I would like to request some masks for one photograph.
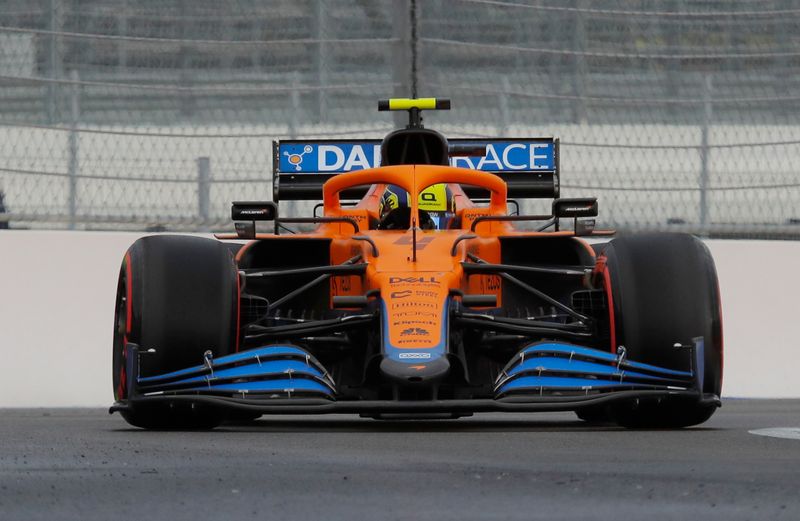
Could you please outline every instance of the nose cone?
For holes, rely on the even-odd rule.
[[[447,357],[448,348],[449,292],[453,277],[450,273],[417,271],[381,274],[383,305],[382,321],[383,335],[382,344],[383,358],[380,364],[380,374],[388,380],[401,385],[418,385],[433,384],[445,378],[450,373],[450,363]]]
[[[395,360],[389,357],[385,357],[380,364],[380,371],[383,376],[397,383],[407,385],[420,385],[437,383],[446,377],[450,371],[450,363],[446,357],[439,357],[432,360],[421,360],[417,363],[408,363]]]

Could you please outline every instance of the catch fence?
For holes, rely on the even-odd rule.
[[[469,0],[295,0],[216,2],[209,0],[4,0],[0,14],[0,219],[15,228],[226,230],[230,200],[271,198],[271,140],[290,138],[377,138],[403,120],[375,111],[378,98],[416,94],[451,98],[453,111],[426,114],[426,124],[454,137],[557,136],[562,139],[562,196],[598,195],[602,224],[627,229],[679,229],[703,234],[748,237],[800,237],[800,4],[796,1],[574,0],[570,2]],[[282,205],[282,212],[306,213],[308,204]],[[526,203],[532,212],[545,203]]]

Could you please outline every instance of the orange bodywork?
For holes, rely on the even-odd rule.
[[[509,222],[487,221],[478,223],[472,232],[473,222],[481,216],[507,216],[507,188],[502,179],[490,173],[446,166],[428,165],[401,165],[362,170],[338,175],[326,182],[323,188],[324,217],[345,217],[353,219],[359,226],[357,235],[349,223],[327,223],[319,225],[313,232],[289,236],[293,238],[325,237],[331,240],[330,260],[332,265],[340,264],[356,256],[368,266],[364,275],[332,276],[330,282],[331,308],[334,297],[368,295],[380,298],[383,304],[383,329],[384,349],[397,350],[400,358],[423,362],[445,354],[447,347],[447,322],[449,300],[463,295],[495,295],[498,307],[502,305],[501,280],[497,274],[465,274],[461,264],[471,253],[490,263],[501,262],[500,236],[574,236],[572,231],[543,233],[515,230]],[[419,223],[418,194],[432,185],[446,183],[454,198],[456,226],[445,230],[421,230],[412,226],[406,230],[378,230],[374,225],[378,217],[381,197],[387,185],[399,186],[409,193],[412,223]],[[366,185],[372,187],[355,207],[342,207],[338,194],[349,188]],[[476,186],[489,191],[489,205],[479,207],[466,196],[460,185]],[[258,239],[273,237],[259,234]]]
[[[329,179],[323,186],[324,218],[347,218],[348,222],[326,222],[311,232],[280,236],[284,240],[329,239],[331,266],[351,262],[367,264],[362,275],[331,275],[329,285],[329,309],[335,308],[335,297],[367,297],[378,303],[381,328],[382,374],[412,382],[420,374],[421,381],[438,380],[450,370],[446,358],[450,352],[450,318],[453,301],[458,302],[465,295],[478,296],[498,309],[504,305],[502,279],[498,273],[465,273],[462,263],[484,262],[496,265],[502,263],[501,239],[526,238],[573,238],[576,249],[584,251],[594,260],[593,249],[571,230],[539,232],[515,229],[507,217],[507,185],[501,178],[489,172],[437,165],[397,165],[343,173]],[[423,230],[416,226],[420,221],[419,194],[429,186],[445,183],[452,194],[455,216],[448,229]],[[382,195],[389,185],[408,191],[411,216],[409,229],[394,230],[378,229]],[[365,195],[355,206],[342,206],[339,194],[347,189],[370,186]],[[488,205],[478,205],[467,196],[461,185],[477,187],[489,193]],[[243,247],[237,257],[237,261],[244,257],[257,240]],[[275,239],[273,234],[258,234],[255,239]],[[474,304],[468,307],[477,313],[482,309]],[[344,307],[357,314],[360,309]]]
[[[501,231],[508,231],[508,224],[493,222],[478,227],[487,237],[460,241],[453,252],[454,242],[469,230],[472,220],[480,215],[503,215],[507,213],[505,183],[495,175],[452,167],[424,165],[409,166],[403,165],[366,170],[340,175],[328,181],[322,190],[325,216],[366,217],[357,220],[360,225],[377,216],[377,206],[385,185],[396,185],[406,190],[410,195],[412,222],[419,222],[418,194],[431,185],[447,182],[454,194],[463,194],[459,184],[475,185],[488,189],[491,195],[489,207],[477,209],[466,196],[456,198],[456,213],[462,218],[459,229],[441,230],[371,230],[364,226],[359,234],[371,238],[378,256],[367,241],[341,237],[352,229],[347,225],[322,225],[317,233],[333,235],[332,264],[338,264],[350,258],[355,247],[359,249],[363,259],[369,265],[363,283],[359,277],[334,277],[331,284],[331,295],[359,295],[376,289],[385,304],[384,317],[385,340],[392,348],[423,353],[428,350],[444,351],[447,331],[443,319],[447,314],[447,299],[455,289],[465,293],[493,293],[500,299],[500,287],[495,274],[465,277],[460,263],[465,260],[467,249],[480,249],[482,259],[499,263],[499,245],[496,235]],[[339,193],[348,187],[374,183],[373,188],[355,208],[343,208],[339,201]],[[413,252],[416,233],[416,261]]]

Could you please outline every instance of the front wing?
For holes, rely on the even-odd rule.
[[[489,398],[434,400],[338,400],[336,384],[321,364],[311,355],[299,347],[290,345],[272,345],[214,359],[207,352],[201,365],[157,376],[131,378],[126,398],[115,403],[109,412],[128,411],[155,406],[200,406],[222,411],[236,411],[248,414],[311,414],[352,413],[364,416],[445,414],[455,417],[480,412],[528,412],[577,410],[596,405],[645,400],[678,399],[709,406],[720,406],[719,396],[703,394],[703,339],[697,337],[692,345],[684,346],[690,359],[691,371],[678,371],[627,360],[624,351],[616,355],[595,349],[561,342],[545,341],[529,345],[512,358],[495,382],[493,396]],[[126,346],[127,375],[139,375],[139,358],[148,354],[133,343]]]

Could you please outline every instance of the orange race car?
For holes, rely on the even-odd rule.
[[[722,331],[718,285],[713,259],[704,244],[689,234],[642,234],[608,239],[609,232],[595,231],[596,198],[559,199],[559,141],[551,138],[450,140],[422,125],[420,110],[450,108],[448,99],[382,100],[380,110],[408,110],[410,125],[376,141],[283,141],[274,143],[274,202],[234,202],[231,210],[237,233],[212,239],[177,235],[149,236],[136,241],[124,255],[118,284],[113,350],[114,410],[135,426],[150,428],[209,428],[227,419],[250,419],[264,414],[353,413],[376,418],[451,418],[489,411],[521,412],[573,410],[585,421],[614,421],[625,426],[683,427],[706,421],[720,404],[722,373]],[[280,217],[277,200],[321,200],[312,217]],[[517,198],[553,198],[550,215],[520,215]],[[256,222],[271,222],[272,233],[257,233]],[[316,225],[312,231],[300,232],[297,225]]]

